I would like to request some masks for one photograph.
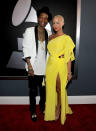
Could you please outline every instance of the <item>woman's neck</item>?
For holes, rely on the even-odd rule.
[[[64,32],[62,31],[58,31],[57,33],[56,31],[56,36],[59,36],[64,34]]]

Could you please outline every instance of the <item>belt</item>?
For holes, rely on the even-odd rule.
[[[59,58],[64,58],[64,55],[60,55],[62,56],[59,56]]]

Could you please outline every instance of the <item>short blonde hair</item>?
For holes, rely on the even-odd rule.
[[[53,17],[53,19],[57,17],[59,17],[62,21],[63,23],[64,21],[64,17],[61,15],[57,15]]]

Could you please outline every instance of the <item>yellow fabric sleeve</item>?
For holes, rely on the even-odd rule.
[[[72,37],[68,37],[68,41],[65,51],[65,60],[67,64],[68,62],[71,58],[71,61],[75,60],[75,58],[73,50],[75,48],[75,44],[74,44],[72,39],[70,38]]]

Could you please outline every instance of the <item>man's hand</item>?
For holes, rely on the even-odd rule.
[[[34,70],[33,69],[29,58],[26,58],[26,60],[28,68],[28,76],[34,76]]]
[[[31,65],[28,65],[28,75],[30,76],[34,76],[34,71]]]

